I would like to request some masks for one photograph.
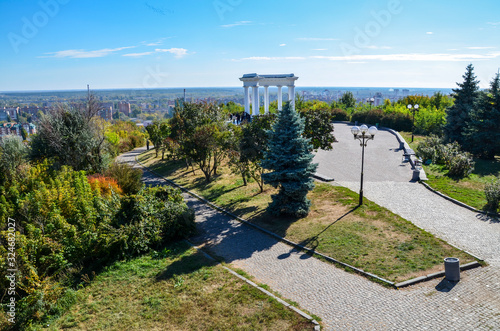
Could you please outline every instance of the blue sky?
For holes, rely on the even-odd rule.
[[[483,88],[487,86],[500,66],[500,3],[496,0],[460,1],[398,0],[341,1],[337,0],[183,0],[132,0],[128,1],[62,0],[25,1],[21,0],[0,0],[0,91],[70,89],[85,89],[88,83],[94,89],[119,88],[204,87],[240,86],[239,77],[246,73],[294,73],[300,77],[296,86],[438,87],[443,88],[455,87],[469,63],[473,63]]]

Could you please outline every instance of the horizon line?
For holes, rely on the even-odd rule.
[[[296,90],[299,90],[305,88],[331,88],[346,89],[350,88],[355,89],[450,89],[450,90],[457,87],[419,87],[397,86],[385,86],[381,87],[365,86],[295,86]],[[112,88],[90,89],[90,91],[100,91],[137,90],[152,91],[157,90],[190,89],[223,89],[228,88],[233,89],[237,89],[244,88],[241,86],[214,86],[212,87],[169,87],[147,88]],[[37,93],[60,92],[87,92],[87,88],[83,88],[81,89],[58,89],[36,90],[20,90],[0,91],[0,94],[19,93]],[[270,88],[276,88],[278,87],[270,86]]]

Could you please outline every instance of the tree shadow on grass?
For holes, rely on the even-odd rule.
[[[481,176],[490,176],[488,175],[498,176],[500,173],[500,157],[497,157],[493,160],[492,160],[475,159],[475,164],[474,173]]]
[[[156,281],[162,281],[170,279],[175,275],[179,275],[188,274],[192,273],[206,266],[212,266],[216,264],[216,262],[208,259],[202,252],[198,252],[191,255],[185,255],[180,259],[176,261],[171,264],[163,271],[157,274],[155,278]]]
[[[219,187],[213,188],[209,190],[209,192],[205,197],[207,200],[212,201],[216,200],[217,199],[221,196],[225,194],[233,191],[241,187],[242,186],[236,186],[228,189],[228,188],[221,186]]]
[[[352,209],[343,215],[341,216],[331,223],[321,231],[315,235],[300,242],[298,244],[302,246],[306,247],[310,249],[314,252],[317,248],[319,245],[319,240],[320,236],[336,223],[355,211],[360,207],[358,206],[357,206]],[[280,259],[284,259],[289,257],[290,256],[292,252],[296,251],[298,249],[293,248],[288,253],[280,255],[278,258]],[[301,255],[301,259],[305,259],[311,257],[311,253]]]

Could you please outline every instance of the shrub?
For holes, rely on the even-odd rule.
[[[356,122],[375,125],[375,124],[379,124],[381,126],[389,127],[395,130],[400,131],[411,131],[412,127],[412,121],[408,114],[398,113],[399,112],[389,113],[385,113],[380,109],[375,109],[368,111],[362,111],[354,113],[351,118],[351,121]]]
[[[123,191],[123,193],[128,194],[135,194],[139,192],[143,185],[141,180],[142,176],[142,170],[133,167],[127,164],[121,163],[113,163],[107,170],[105,175],[114,179],[117,181],[118,185]]]
[[[470,153],[466,152],[462,152],[460,146],[457,142],[445,145],[443,155],[445,166],[449,170],[448,175],[452,177],[457,177],[461,178],[466,177],[471,174],[474,169],[475,164],[472,157]]]
[[[475,164],[470,153],[462,151],[459,144],[456,142],[444,145],[441,139],[436,136],[431,136],[420,142],[417,148],[417,154],[425,161],[430,160],[434,163],[439,164],[444,164],[448,171],[448,175],[451,177],[457,177],[461,178],[466,177],[471,174],[474,169]]]
[[[486,197],[487,203],[487,204],[486,208],[494,212],[498,211],[500,200],[500,180],[498,179],[486,184],[484,191]]]
[[[349,121],[350,119],[350,117],[345,110],[338,108],[336,108],[332,110],[333,117],[333,121]]]
[[[146,188],[142,190],[136,195],[127,196],[122,199],[122,207],[114,221],[113,227],[118,229],[117,241],[113,244],[115,253],[122,256],[131,256],[147,252],[152,248],[158,248],[163,244],[179,239],[185,238],[194,231],[195,227],[194,219],[194,212],[187,207],[179,190],[169,187],[156,187],[152,188]]]
[[[445,151],[443,142],[440,138],[434,135],[430,135],[432,136],[427,137],[421,142],[417,145],[417,154],[425,161],[430,160],[434,163],[439,164],[445,164],[444,151]]]
[[[115,184],[113,179],[101,176],[86,177],[85,172],[65,167],[58,171],[50,170],[50,163],[46,162],[31,167],[24,178],[13,179],[0,188],[0,214],[5,217],[0,218],[0,274],[7,275],[8,240],[7,217],[14,219],[17,225],[16,242],[16,266],[22,276],[17,279],[17,298],[16,329],[26,329],[33,322],[46,322],[53,316],[65,310],[63,303],[75,299],[62,283],[64,279],[69,280],[84,268],[91,268],[102,265],[119,257],[130,257],[150,250],[168,242],[188,236],[195,229],[194,214],[185,204],[179,190],[167,187],[141,189],[136,195],[119,197],[112,188],[110,195],[100,194],[91,187],[109,188]],[[10,282],[4,277],[0,279],[0,292],[5,294]],[[4,296],[0,302],[5,305],[10,297]],[[114,166],[120,169],[130,172],[127,167]],[[0,318],[0,330],[6,325]]]
[[[97,190],[100,195],[104,195],[109,196],[114,192],[122,195],[123,191],[119,186],[115,179],[96,174],[97,175],[87,176],[90,185],[93,190]]]

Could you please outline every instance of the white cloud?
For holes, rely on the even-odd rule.
[[[128,57],[140,57],[150,55],[154,53],[155,52],[145,52],[141,53],[135,53],[125,54],[121,56]]]
[[[371,49],[384,49],[389,50],[387,49],[392,49],[392,47],[388,46],[381,46],[369,45],[371,46],[367,46],[364,48]]]
[[[496,26],[500,25],[500,22],[488,22],[487,24],[489,25]]]
[[[317,49],[313,49],[313,51],[326,51],[329,49],[319,48]]]
[[[221,25],[222,28],[230,28],[234,27],[239,26],[249,25],[253,23],[252,21],[239,21],[234,23],[225,25]]]
[[[123,47],[111,49],[109,48],[98,50],[91,51],[81,50],[67,50],[55,52],[45,53],[48,56],[41,56],[43,57],[66,58],[98,58],[107,56],[113,53],[121,51],[127,49],[134,48],[137,46],[130,46],[128,47]]]
[[[435,33],[433,32],[426,32],[427,35],[432,35]]]
[[[155,52],[160,53],[165,53],[165,52],[169,53],[174,54],[176,58],[181,58],[187,55],[188,52],[187,49],[181,48],[172,48],[168,49],[155,49]]]
[[[283,47],[287,45],[284,43],[279,45],[281,47]]]

